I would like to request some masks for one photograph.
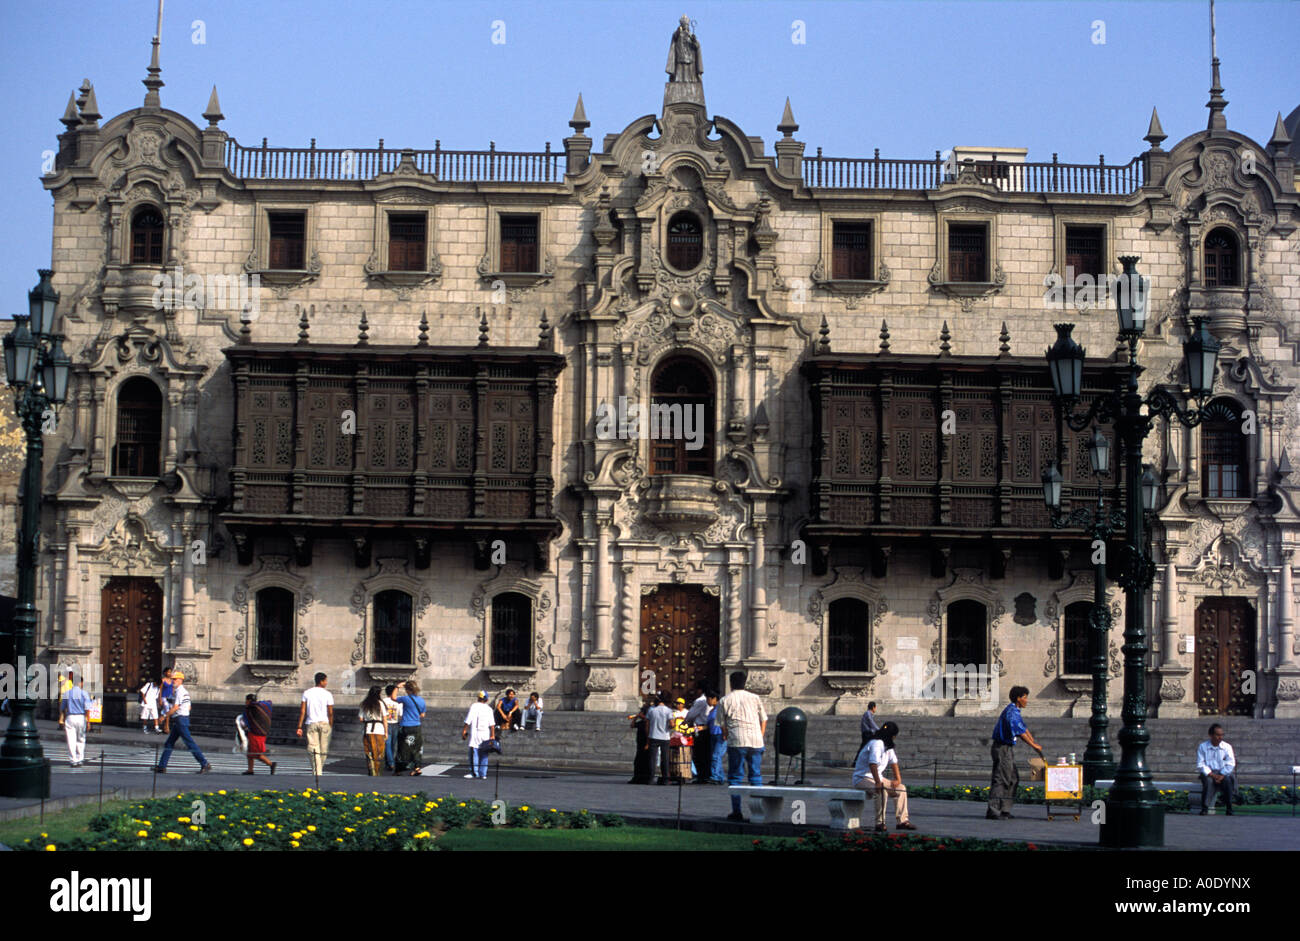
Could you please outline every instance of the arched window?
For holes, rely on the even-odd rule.
[[[493,597],[492,607],[491,665],[502,667],[531,667],[530,648],[532,603],[530,598],[520,593],[508,592]]]
[[[687,212],[679,212],[669,219],[668,229],[667,262],[673,267],[681,271],[689,271],[695,269],[700,264],[703,254],[703,233],[701,224],[697,217]]]
[[[1205,238],[1204,253],[1204,283],[1206,287],[1240,287],[1239,245],[1236,235],[1230,230],[1221,227],[1213,230]]]
[[[984,665],[988,663],[986,648],[986,610],[983,604],[974,600],[960,600],[949,604],[947,612],[947,635],[945,657],[945,665]]]
[[[293,661],[293,640],[295,599],[293,592],[281,587],[268,587],[256,592],[256,643],[257,659],[264,661]]]
[[[1089,640],[1091,631],[1090,616],[1093,605],[1090,601],[1078,601],[1066,606],[1064,616],[1064,631],[1062,661],[1062,673],[1068,675],[1083,675],[1092,672]]]
[[[832,602],[829,606],[827,648],[827,671],[832,672],[867,672],[869,668],[868,636],[870,621],[870,609],[868,603],[852,598],[844,598]]]
[[[143,206],[133,214],[131,222],[131,263],[159,265],[163,264],[163,246],[164,224],[163,217],[154,206]]]
[[[1214,498],[1244,498],[1249,496],[1249,475],[1247,437],[1242,431],[1242,419],[1240,410],[1232,400],[1219,399],[1210,403],[1202,414],[1201,437],[1202,459],[1202,492],[1204,496]]]
[[[373,662],[379,664],[406,664],[411,662],[412,652],[412,597],[401,590],[386,590],[377,593],[373,600],[374,630]]]
[[[114,476],[158,477],[160,465],[162,414],[162,396],[156,385],[145,377],[135,377],[122,384],[117,395],[116,434],[113,452],[113,472]]]
[[[657,474],[688,474],[711,476],[713,471],[713,387],[707,371],[692,358],[678,357],[664,362],[654,372],[651,384],[652,392],[650,414],[643,417],[643,431],[651,440],[651,472]]]

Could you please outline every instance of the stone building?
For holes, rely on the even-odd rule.
[[[1031,162],[1023,148],[969,146],[917,160],[808,155],[788,101],[773,146],[706,108],[699,42],[685,25],[672,36],[663,105],[595,143],[580,97],[561,150],[533,152],[246,146],[227,136],[215,87],[200,125],[161,104],[157,41],[142,106],[102,122],[89,81],[69,99],[55,170],[43,179],[54,200],[53,276],[75,377],[47,462],[38,647],[50,659],[103,662],[108,689],[124,695],[139,675],[179,662],[205,698],[236,702],[253,689],[288,702],[323,669],[336,689],[416,676],[434,705],[462,704],[479,687],[539,690],[553,709],[626,710],[646,688],[685,690],[740,666],[772,704],[852,714],[874,698],[887,713],[963,714],[1000,705],[1010,684],[1026,684],[1041,715],[1086,713],[1092,550],[1083,532],[1051,528],[1039,480],[1045,461],[1059,460],[1073,505],[1116,494],[1116,458],[1100,484],[1089,472],[1083,434],[1060,434],[1043,352],[1064,320],[1089,352],[1085,384],[1100,391],[1122,370],[1112,299],[1090,293],[1133,254],[1152,285],[1150,325],[1139,346],[1144,391],[1159,383],[1182,396],[1181,342],[1198,316],[1224,344],[1215,396],[1199,429],[1157,424],[1144,455],[1160,474],[1149,688],[1158,715],[1300,715],[1293,573],[1299,541],[1300,300],[1295,149],[1281,121],[1265,144],[1228,129],[1216,59],[1208,126],[1170,147],[1153,111],[1143,152],[1125,163]],[[1123,595],[1112,585],[1111,676],[1119,677]],[[925,681],[955,667],[975,673],[962,689]]]

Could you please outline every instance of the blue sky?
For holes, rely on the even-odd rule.
[[[530,150],[561,149],[576,95],[581,90],[596,144],[640,115],[659,111],[668,41],[682,12],[694,18],[703,53],[705,93],[710,112],[727,117],[771,145],[787,94],[810,155],[821,145],[827,155],[919,158],[957,144],[1028,147],[1030,160],[1081,162],[1125,163],[1141,150],[1152,104],[1158,107],[1170,145],[1205,126],[1210,79],[1208,3],[685,2],[491,3],[402,0],[167,0],[162,35],[163,105],[199,123],[213,83],[219,88],[225,130],[245,145],[306,146],[313,136],[321,147],[431,147],[438,137],[446,148]],[[0,223],[0,315],[24,311],[37,268],[50,264],[52,201],[39,181],[43,151],[54,150],[67,95],[89,76],[105,119],[141,104],[157,0],[117,0],[101,3],[3,0],[0,13],[0,167],[7,191]],[[1215,5],[1229,127],[1265,143],[1276,115],[1300,105],[1300,69],[1296,68],[1300,7],[1298,3],[1224,2]],[[504,43],[492,41],[497,20],[504,22]],[[792,42],[801,20],[805,43]]]

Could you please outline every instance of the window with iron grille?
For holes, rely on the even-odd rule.
[[[1204,496],[1214,498],[1244,498],[1249,496],[1248,454],[1247,439],[1241,430],[1242,417],[1235,404],[1222,400],[1215,400],[1202,413],[1201,437],[1202,457],[1202,491]]]
[[[1091,632],[1090,615],[1093,606],[1092,602],[1080,601],[1066,606],[1064,616],[1064,648],[1062,654],[1062,672],[1067,675],[1082,675],[1091,673],[1090,640]]]
[[[500,270],[504,273],[533,273],[538,271],[538,239],[539,219],[537,215],[501,215],[500,220],[501,241],[500,248]]]
[[[302,212],[270,212],[268,216],[269,247],[268,268],[272,270],[292,270],[297,271],[305,269],[305,228],[306,214]]]
[[[1235,234],[1225,228],[1218,228],[1209,233],[1205,240],[1204,284],[1208,287],[1235,287],[1240,286],[1238,271],[1238,242]]]
[[[258,591],[256,597],[256,609],[257,659],[264,661],[293,661],[293,636],[295,599],[293,591],[278,587],[269,587]]]
[[[874,276],[872,265],[872,224],[868,222],[850,222],[833,220],[832,249],[832,278],[839,280],[872,280]]]
[[[834,601],[830,604],[828,613],[827,668],[828,672],[867,672],[869,668],[868,636],[870,621],[870,609],[868,604],[858,599],[847,598]]]
[[[976,600],[959,600],[949,605],[947,612],[947,632],[945,665],[987,665],[986,644],[986,607]]]
[[[987,282],[987,227],[980,224],[948,225],[949,280],[953,282]]]
[[[117,476],[140,477],[158,477],[160,465],[162,415],[162,397],[160,391],[152,381],[141,376],[124,382],[117,395],[116,434],[113,452],[113,474]]]
[[[1066,227],[1065,233],[1066,267],[1072,270],[1074,278],[1085,274],[1096,280],[1102,279],[1103,273],[1104,237],[1105,230],[1103,226],[1071,226]]]
[[[427,216],[423,213],[389,213],[388,217],[389,239],[389,271],[422,271],[426,269]]]
[[[412,662],[412,597],[401,590],[386,590],[377,593],[373,599],[374,631],[373,662],[379,664],[406,664]]]
[[[713,399],[712,382],[704,369],[691,358],[679,357],[664,362],[656,369],[651,382],[651,413],[643,417],[643,431],[651,440],[651,472],[657,474],[685,474],[713,476]],[[693,440],[686,438],[687,422]],[[687,447],[696,443],[701,445],[697,448]]]
[[[509,592],[494,596],[492,603],[492,623],[491,656],[492,665],[500,667],[531,667],[530,647],[532,608],[531,598],[518,593]]]
[[[159,211],[150,205],[137,210],[132,217],[131,230],[131,264],[163,264],[163,254],[164,220]]]
[[[690,271],[699,266],[703,256],[703,234],[702,227],[697,217],[687,212],[679,212],[669,220],[668,231],[667,260],[671,266],[681,271]]]

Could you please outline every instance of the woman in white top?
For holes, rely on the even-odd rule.
[[[467,714],[462,732],[462,739],[467,742],[469,755],[470,771],[465,778],[485,779],[487,775],[488,751],[482,748],[483,744],[494,739],[496,727],[492,708],[487,705],[487,695],[485,691],[479,691],[476,703],[471,706]]]
[[[366,758],[368,774],[376,777],[381,774],[379,766],[384,755],[387,736],[387,711],[384,705],[380,686],[372,686],[360,706],[359,713],[363,728],[363,752]]]
[[[381,701],[386,711],[386,729],[387,737],[385,749],[385,763],[387,770],[393,770],[398,736],[397,732],[400,719],[404,708],[392,698],[396,685],[390,684],[385,688]]]
[[[160,732],[159,723],[158,700],[159,688],[149,680],[142,679],[139,687],[140,703],[140,720],[142,724],[142,732],[147,734],[149,730],[149,722],[153,721],[153,732]]]

